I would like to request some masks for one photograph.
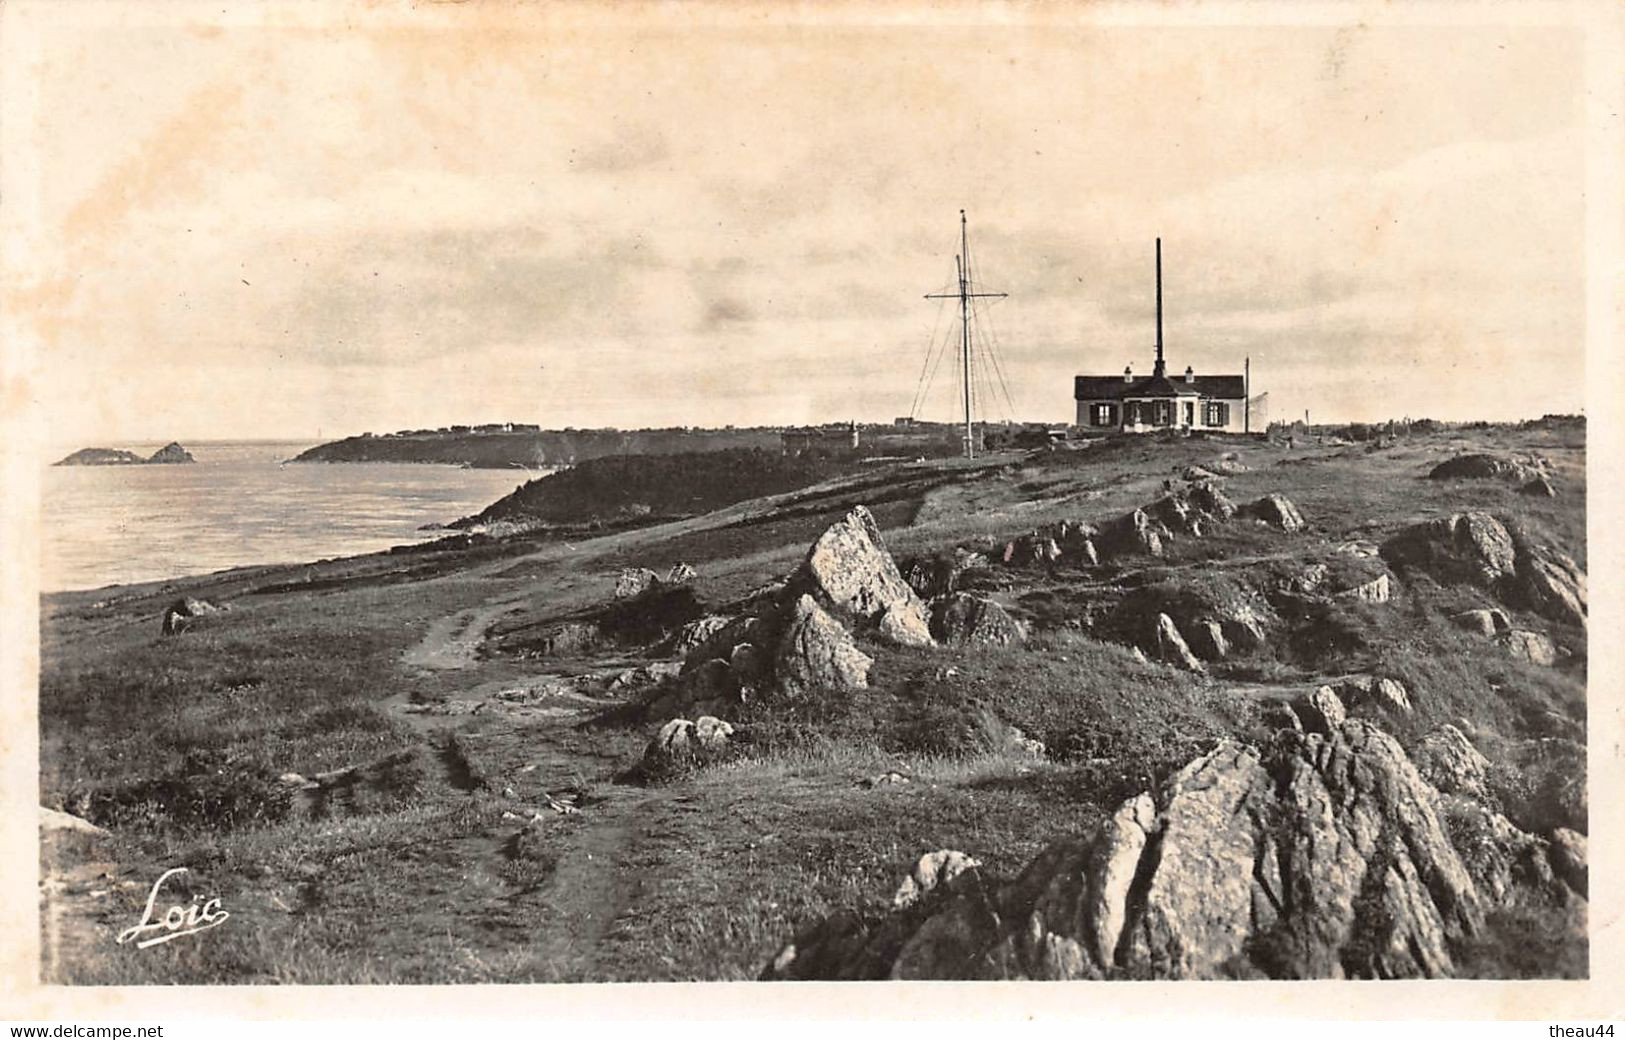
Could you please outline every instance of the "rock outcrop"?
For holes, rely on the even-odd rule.
[[[1585,896],[1588,892],[1588,842],[1585,835],[1568,828],[1560,827],[1551,831],[1550,844],[1550,859],[1554,871],[1580,895]]]
[[[1346,707],[1332,687],[1323,685],[1300,698],[1293,707],[1300,720],[1304,731],[1329,735],[1346,721]]]
[[[666,585],[676,585],[689,583],[698,577],[698,572],[694,567],[685,562],[680,562],[671,568],[663,580]]]
[[[1510,631],[1511,621],[1506,612],[1498,608],[1487,608],[1470,610],[1451,616],[1450,620],[1462,628],[1488,637],[1492,637]]]
[[[1550,638],[1543,633],[1520,629],[1514,629],[1507,632],[1498,639],[1515,660],[1516,659],[1543,666],[1551,666],[1557,664],[1558,654],[1557,649]]]
[[[1145,511],[1151,519],[1158,523],[1166,530],[1199,538],[1214,525],[1230,519],[1236,512],[1236,508],[1215,483],[1203,481],[1172,492],[1148,506]]]
[[[1455,725],[1445,724],[1425,737],[1418,748],[1415,761],[1422,776],[1441,792],[1482,800],[1488,798],[1488,774],[1490,763]]]
[[[642,595],[660,582],[658,574],[647,568],[625,568],[618,573],[614,589],[614,599],[629,599]]]
[[[38,810],[38,828],[42,835],[71,833],[99,837],[108,836],[108,831],[78,816],[42,806]]]
[[[1026,637],[1022,627],[999,603],[987,598],[963,592],[942,597],[932,603],[931,631],[934,637],[945,644],[958,646],[975,645],[1011,646],[1022,643]]]
[[[957,547],[951,551],[915,561],[907,568],[906,581],[922,599],[929,600],[958,591],[964,575],[972,570],[988,566],[988,559],[983,554],[966,549]]]
[[[1469,512],[1412,525],[1392,536],[1381,546],[1381,554],[1391,565],[1418,568],[1442,582],[1463,582],[1477,585],[1495,593],[1503,602],[1526,607],[1551,620],[1584,627],[1588,612],[1586,573],[1572,557],[1546,546],[1532,544],[1514,535],[1496,518],[1483,512]]]
[[[1158,524],[1154,523],[1144,509],[1136,509],[1100,526],[1096,543],[1101,554],[1107,557],[1127,555],[1147,555],[1159,558],[1163,552],[1163,536],[1167,532]]]
[[[198,618],[221,612],[224,608],[204,600],[191,597],[185,597],[172,602],[163,612],[161,624],[161,634],[165,636],[178,635],[194,626]]]
[[[1271,493],[1260,498],[1246,506],[1242,513],[1268,525],[1287,532],[1295,532],[1303,529],[1305,525],[1303,517],[1293,502],[1284,496],[1277,493]]]
[[[1479,801],[1447,794],[1440,802],[1451,838],[1478,893],[1487,904],[1497,907],[1511,902],[1519,888],[1551,891],[1554,886],[1554,872],[1548,854],[1546,842],[1519,829],[1503,815]]]
[[[646,773],[717,760],[727,752],[734,730],[730,723],[711,716],[703,716],[693,721],[682,718],[672,719],[664,723],[645,751],[641,765]]]
[[[1588,598],[1586,574],[1569,555],[1542,547],[1527,546],[1518,554],[1515,569],[1519,595],[1533,611],[1550,620],[1584,626],[1588,616]]]
[[[157,464],[189,464],[197,461],[180,444],[172,442],[149,456],[145,457],[124,449],[87,448],[76,451],[53,464],[59,466],[107,466]]]
[[[752,593],[750,612],[730,619],[705,618],[680,632],[675,645],[690,645],[677,680],[646,707],[652,716],[702,712],[727,716],[755,697],[797,697],[820,688],[863,688],[873,661],[856,646],[850,626],[860,626],[879,639],[907,646],[933,645],[926,606],[902,576],[888,551],[868,510],[860,505],[827,529],[811,546],[804,560],[790,578]]]
[[[872,627],[883,638],[900,645],[923,646],[933,644],[925,605],[899,571],[883,542],[877,525],[868,509],[860,505],[830,527],[812,544],[804,561],[788,585],[793,592],[811,594],[826,609],[846,621]]]
[[[808,595],[802,595],[796,602],[773,659],[777,691],[791,697],[819,688],[860,688],[866,686],[873,660],[857,648],[849,632]]]
[[[1470,583],[1493,589],[1515,574],[1517,554],[1512,536],[1501,522],[1488,513],[1468,512],[1413,525],[1397,533],[1381,545],[1381,556],[1392,565],[1420,568],[1441,581]]]
[[[1346,706],[1355,707],[1365,704],[1373,704],[1391,715],[1409,714],[1413,709],[1408,690],[1398,679],[1368,675],[1356,675],[1344,678],[1330,685]]]
[[[195,463],[195,458],[177,442],[171,442],[144,460],[148,464],[188,464]]]
[[[1334,598],[1378,604],[1388,603],[1392,597],[1392,580],[1389,574],[1384,573],[1334,593]]]
[[[1422,779],[1395,740],[1365,722],[1351,719],[1325,735],[1283,731],[1266,751],[1228,742],[1184,766],[1157,794],[1132,797],[1090,837],[1054,845],[1039,854],[1016,879],[1003,883],[972,867],[935,886],[911,905],[871,920],[843,912],[804,931],[765,968],[764,978],[1026,978],[1031,979],[1321,977],[1439,977],[1453,973],[1452,945],[1480,931],[1485,903],[1437,814],[1438,794]]]
[[[1471,453],[1457,456],[1435,466],[1428,474],[1429,479],[1502,479],[1522,483],[1540,477],[1538,471],[1522,462],[1493,455],[1480,453]]]
[[[892,899],[892,906],[898,910],[917,903],[923,896],[967,870],[981,866],[980,862],[957,850],[940,850],[923,855],[910,873],[900,884]]]
[[[1156,659],[1194,673],[1206,673],[1206,667],[1192,651],[1172,618],[1164,613],[1157,615],[1154,631],[1146,649]]]
[[[666,650],[674,655],[685,655],[702,645],[735,619],[730,615],[707,615],[685,624],[672,638]]]

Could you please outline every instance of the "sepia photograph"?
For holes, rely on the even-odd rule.
[[[18,897],[38,960],[11,969],[66,1000],[121,988],[854,981],[1069,982],[1111,1001],[1111,982],[1599,979],[1587,842],[1615,803],[1591,781],[1587,745],[1620,738],[1589,664],[1588,422],[1617,376],[1598,350],[1598,281],[1619,286],[1595,236],[1620,215],[1595,139],[1621,130],[1596,41],[1621,21],[1610,6],[1093,4],[75,3],[4,5],[5,422],[15,522],[8,522],[8,755],[22,775],[16,862],[39,875]]]

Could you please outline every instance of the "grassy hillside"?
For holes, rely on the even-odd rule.
[[[1361,444],[1223,439],[1114,438],[1085,449],[855,469],[743,451],[652,459],[604,459],[531,483],[481,516],[567,522],[639,511],[682,519],[565,542],[487,541],[471,549],[247,571],[107,593],[53,595],[42,604],[41,803],[85,816],[110,834],[48,840],[47,979],[64,982],[487,982],[752,978],[797,929],[836,910],[877,915],[922,852],[959,848],[1008,878],[1051,841],[1076,835],[1222,738],[1268,741],[1273,711],[1321,683],[1362,672],[1401,679],[1415,709],[1399,716],[1356,705],[1414,754],[1442,722],[1459,726],[1491,761],[1491,796],[1516,826],[1535,834],[1588,825],[1571,789],[1584,770],[1587,635],[1477,587],[1398,570],[1389,601],[1323,603],[1282,591],[1319,563],[1334,584],[1365,577],[1347,547],[1381,542],[1415,522],[1469,509],[1495,514],[1525,537],[1586,561],[1584,427],[1547,425],[1425,432]],[[1237,504],[1276,491],[1298,504],[1307,527],[1296,533],[1238,520],[1170,541],[1162,558],[988,565],[968,581],[1029,626],[1024,646],[897,648],[857,634],[874,663],[868,688],[746,704],[734,750],[720,762],[643,783],[634,768],[662,718],[649,714],[650,688],[622,674],[671,658],[661,637],[686,617],[738,611],[799,562],[818,533],[857,504],[870,505],[903,567],[960,548],[998,555],[1009,542],[1057,520],[1105,521],[1158,499],[1187,466],[1230,463],[1223,490]],[[1257,592],[1267,607],[1268,642],[1191,674],[1135,651],[1134,618]],[[1502,915],[1457,961],[1468,974],[1583,974],[1586,951],[1555,912],[1534,904]],[[151,881],[174,865],[188,866],[185,893],[220,898],[233,918],[210,932],[138,952],[111,939],[137,919]],[[1435,464],[1467,450],[1540,458],[1558,495],[1544,499],[1497,480],[1428,480]],[[617,575],[626,566],[665,571],[684,561],[700,570],[672,614],[619,625],[641,600],[612,605]],[[1552,640],[1561,655],[1551,666],[1522,661],[1447,617],[1491,605]],[[159,637],[159,613],[180,594],[231,604],[179,637]],[[1010,726],[1045,745],[1041,757],[1011,749]],[[892,770],[908,783],[863,786]]]

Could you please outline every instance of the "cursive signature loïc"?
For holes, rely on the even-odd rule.
[[[163,933],[136,943],[136,948],[142,949],[206,930],[217,926],[229,918],[230,914],[222,908],[219,898],[212,898],[198,905],[199,896],[194,896],[191,906],[171,905],[160,918],[154,919],[154,909],[164,882],[175,875],[187,873],[189,868],[181,867],[168,870],[155,882],[148,896],[141,921],[118,935],[116,943],[122,945],[129,941],[156,932]]]

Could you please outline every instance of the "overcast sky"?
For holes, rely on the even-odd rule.
[[[427,28],[356,18],[348,29],[61,27],[40,37],[30,124],[18,130],[38,173],[23,198],[29,262],[17,294],[46,369],[30,390],[52,418],[54,439],[85,443],[236,437],[303,437],[507,419],[553,426],[736,425],[889,418],[907,412],[939,311],[921,296],[951,282],[962,206],[983,280],[1012,294],[992,311],[1018,418],[1070,418],[1072,375],[1149,369],[1153,337],[1152,239],[1163,236],[1170,367],[1239,374],[1245,355],[1277,418],[1311,412],[1316,420],[1519,417],[1582,408],[1584,316],[1582,41],[1565,30],[1458,29],[755,27],[639,31],[545,30],[490,10]],[[951,418],[953,400],[942,374],[924,416]]]

